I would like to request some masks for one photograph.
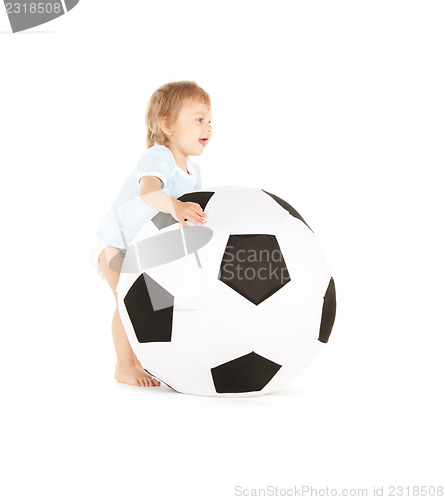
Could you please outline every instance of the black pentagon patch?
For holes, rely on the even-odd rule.
[[[197,192],[187,193],[179,197],[178,200],[185,202],[194,202],[199,204],[204,211],[207,204],[210,199],[214,194],[214,192],[201,191]],[[159,211],[151,220],[159,230],[179,222],[170,214],[164,213]]]
[[[155,342],[167,342],[171,341],[174,297],[147,274],[143,272],[133,284],[127,293],[124,299],[124,303],[128,313],[137,338],[140,343]]]
[[[333,278],[331,278],[324,297],[323,309],[322,310],[322,315],[318,340],[323,343],[327,343],[329,339],[334,323],[336,314],[336,295],[335,284]]]
[[[241,235],[230,235],[221,264],[218,278],[225,284],[256,305],[270,297],[290,281],[289,273],[276,237],[268,234],[243,234]]]
[[[270,360],[259,355],[253,352],[225,363],[211,369],[215,389],[217,393],[238,393],[260,391],[268,384],[282,366]]]
[[[288,203],[282,199],[275,195],[264,190],[262,190],[262,191],[270,196],[281,206],[287,211],[289,212],[289,214],[303,222],[309,229],[313,232],[312,230],[299,213]]]
[[[197,191],[195,192],[187,193],[177,198],[181,201],[186,202],[194,202],[199,204],[204,211],[206,206],[208,202],[215,193],[207,191]]]

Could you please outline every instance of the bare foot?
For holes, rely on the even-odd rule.
[[[125,365],[123,366],[116,363],[115,370],[115,379],[119,382],[142,387],[148,387],[159,386],[160,382],[155,379],[144,370],[135,365]]]
[[[147,373],[140,362],[137,358],[136,356],[135,358],[136,366],[143,371],[145,371]],[[151,374],[148,375],[152,376]]]

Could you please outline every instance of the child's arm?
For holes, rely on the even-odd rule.
[[[207,216],[198,203],[190,202],[182,202],[168,195],[161,187],[161,181],[158,177],[152,176],[143,176],[140,180],[139,196],[145,203],[159,211],[170,214],[182,225],[187,226],[185,219],[197,225],[205,224]]]

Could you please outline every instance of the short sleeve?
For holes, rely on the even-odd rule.
[[[175,165],[173,156],[169,150],[163,146],[161,146],[156,144],[147,150],[137,163],[136,170],[137,182],[139,183],[141,178],[145,176],[156,176],[161,180],[163,188],[168,179],[175,170]]]

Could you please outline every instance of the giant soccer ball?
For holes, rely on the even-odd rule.
[[[131,346],[144,367],[154,376],[178,392],[207,396],[237,397],[264,394],[277,389],[290,382],[305,369],[328,340],[334,323],[336,307],[335,285],[324,257],[311,229],[295,209],[277,196],[260,189],[236,188],[219,188],[185,194],[179,200],[198,202],[208,216],[206,224],[182,226],[170,215],[159,212],[141,230],[126,252],[117,289],[119,312]]]

